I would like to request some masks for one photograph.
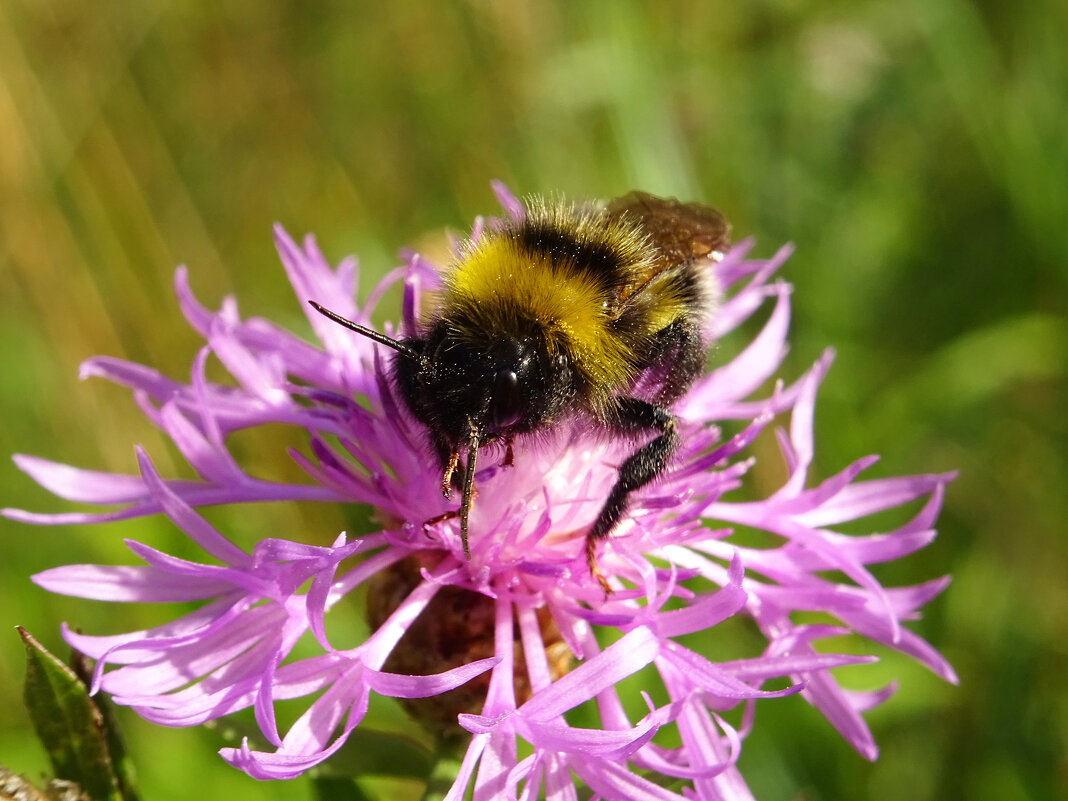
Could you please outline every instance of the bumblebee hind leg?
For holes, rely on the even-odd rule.
[[[625,460],[620,467],[617,480],[599,514],[586,536],[586,550],[587,562],[592,575],[598,580],[607,595],[610,589],[596,562],[597,542],[606,537],[625,513],[629,494],[647,484],[663,472],[678,440],[676,418],[667,410],[643,400],[632,398],[624,398],[616,401],[616,409],[608,425],[616,432],[629,435],[650,430],[660,431],[659,435],[641,447]]]
[[[665,407],[687,392],[695,379],[703,370],[705,358],[698,325],[691,319],[680,317],[656,333],[646,356],[646,364],[660,366],[660,374],[654,384],[660,384],[651,402],[635,398],[619,399],[606,420],[608,428],[623,435],[633,435],[648,431],[659,431],[658,435],[629,456],[620,467],[617,480],[586,538],[587,562],[591,572],[608,594],[609,588],[596,563],[597,542],[606,537],[625,513],[629,494],[646,485],[662,473],[677,445],[677,420]]]

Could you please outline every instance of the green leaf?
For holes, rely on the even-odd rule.
[[[57,778],[76,782],[93,801],[125,801],[111,759],[105,722],[99,708],[88,695],[87,687],[72,670],[64,665],[23,629],[18,629],[27,652],[27,668],[24,689],[24,698],[33,726],[48,755]]]
[[[139,796],[136,790],[136,771],[132,760],[126,748],[122,733],[114,714],[113,706],[102,693],[91,700],[101,714],[107,747],[122,801],[139,801]],[[77,652],[72,652],[71,667],[86,688],[91,684],[92,668],[87,657]]]

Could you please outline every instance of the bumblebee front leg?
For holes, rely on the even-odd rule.
[[[442,476],[441,491],[444,498],[451,499],[454,490],[462,490],[463,469],[460,469],[460,455],[459,448],[443,438],[436,437],[433,441],[433,446],[443,472]]]
[[[500,467],[510,467],[514,466],[513,435],[511,433],[504,435],[505,455]]]
[[[597,542],[607,536],[625,513],[629,494],[649,483],[664,470],[678,440],[676,419],[669,411],[639,399],[627,398],[617,401],[615,413],[609,422],[611,429],[622,434],[631,434],[655,429],[661,433],[629,456],[620,467],[617,480],[586,538],[586,553],[589,569],[608,595],[610,589],[596,562]]]

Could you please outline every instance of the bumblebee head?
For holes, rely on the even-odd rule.
[[[499,336],[475,342],[444,321],[439,321],[424,339],[397,340],[337,315],[313,301],[308,301],[318,312],[343,326],[394,349],[398,354],[394,364],[397,382],[410,411],[440,439],[453,448],[469,442],[473,433],[483,441],[532,430],[550,415],[552,408],[547,408],[547,387],[560,384],[562,361],[548,359],[534,335]]]
[[[409,404],[418,418],[454,445],[468,441],[473,430],[484,441],[530,430],[537,422],[538,410],[529,403],[536,395],[531,385],[540,384],[539,361],[529,341],[505,336],[488,343],[472,343],[454,335],[442,325],[432,330],[426,342],[424,362],[416,366],[409,391]],[[403,387],[407,370],[398,369],[398,378]]]
[[[483,337],[468,336],[463,328],[440,319],[423,338],[397,340],[336,315],[313,301],[308,301],[319,312],[343,326],[396,350],[393,374],[397,388],[412,415],[427,427],[445,465],[447,485],[460,457],[464,456],[463,495],[459,514],[465,555],[467,551],[467,528],[476,458],[480,447],[494,440],[510,441],[513,435],[528,433],[555,419],[566,406],[574,385],[569,361],[561,356],[551,356],[535,330]]]

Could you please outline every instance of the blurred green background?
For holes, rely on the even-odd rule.
[[[23,452],[105,470],[134,471],[132,443],[144,443],[164,474],[183,473],[172,451],[139,415],[125,391],[100,381],[78,382],[77,365],[90,354],[122,355],[184,378],[200,341],[182,322],[171,293],[173,267],[186,262],[196,294],[212,307],[232,291],[244,314],[264,314],[311,336],[274,255],[269,226],[277,220],[296,236],[312,230],[331,260],[357,252],[367,277],[394,266],[396,249],[495,209],[488,181],[499,177],[519,193],[560,190],[576,196],[612,197],[634,187],[712,203],[766,256],[787,240],[798,246],[784,273],[796,287],[788,376],[798,374],[830,343],[840,354],[821,394],[816,429],[820,476],[865,453],[882,453],[877,476],[958,469],[933,547],[879,574],[890,583],[913,582],[952,572],[955,582],[913,627],[944,651],[962,676],[957,689],[896,658],[872,677],[901,677],[901,693],[870,716],[883,756],[866,764],[799,698],[763,705],[740,764],[758,799],[1052,799],[1068,797],[1068,462],[1065,373],[1068,362],[1068,5],[1056,1],[967,3],[963,0],[712,3],[316,3],[0,0],[0,454]],[[151,520],[113,526],[42,529],[0,521],[4,573],[0,590],[0,763],[32,775],[47,768],[20,706],[21,647],[11,625],[22,624],[56,649],[62,619],[103,634],[158,620],[149,611],[112,609],[49,596],[29,583],[28,574],[62,563],[129,563],[121,536],[179,549],[181,539],[168,524]],[[219,761],[214,731],[157,729],[124,714],[147,799],[312,797],[308,782],[257,784]],[[330,539],[346,522],[337,510],[284,506],[217,511],[216,516],[250,542],[262,534]],[[3,459],[0,504],[40,510],[68,510]],[[400,798],[414,788],[371,781],[366,788]]]

